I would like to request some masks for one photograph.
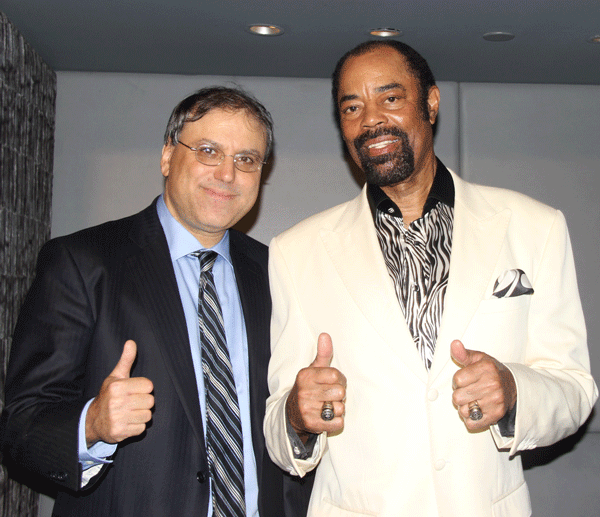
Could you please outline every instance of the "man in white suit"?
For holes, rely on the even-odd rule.
[[[377,41],[360,45],[341,58],[333,77],[333,95],[342,135],[351,155],[366,175],[366,186],[357,198],[310,218],[272,240],[269,265],[273,302],[271,359],[265,433],[271,458],[288,472],[302,477],[318,465],[308,516],[528,516],[532,511],[518,451],[551,444],[576,431],[589,415],[599,392],[590,374],[585,328],[566,223],[562,213],[515,192],[469,184],[447,170],[433,153],[433,130],[441,97],[427,63],[415,50],[399,42]]]

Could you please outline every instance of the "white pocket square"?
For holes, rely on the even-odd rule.
[[[510,269],[502,273],[495,282],[493,296],[499,298],[514,297],[524,295],[530,295],[534,293],[532,286],[523,270],[519,269]]]

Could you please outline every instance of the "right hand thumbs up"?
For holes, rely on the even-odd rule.
[[[97,396],[90,405],[86,417],[86,439],[88,447],[99,441],[110,443],[118,443],[130,437],[139,435],[146,429],[146,425],[152,417],[152,407],[154,406],[153,385],[149,379],[143,377],[131,378],[131,369],[137,355],[137,344],[129,339],[124,345],[122,354],[114,369],[104,381]]]
[[[321,333],[318,338],[316,356],[312,363],[297,374],[295,382],[286,402],[286,411],[290,423],[300,438],[305,442],[310,434],[317,434],[325,431],[329,432],[338,431],[343,429],[345,408],[344,400],[346,395],[346,378],[340,371],[330,366],[333,356],[333,344],[330,335],[326,333]],[[324,401],[333,402],[335,416],[334,420],[326,421],[321,418],[321,413]]]

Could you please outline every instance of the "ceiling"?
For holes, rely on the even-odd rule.
[[[600,0],[371,0],[166,0],[0,0],[0,8],[42,58],[56,71],[86,71],[281,77],[329,77],[339,57],[355,45],[370,38],[369,28],[392,27],[404,32],[398,39],[415,47],[429,62],[438,81],[585,84],[600,84],[600,44],[589,43],[589,39],[600,34]],[[246,30],[250,23],[276,24],[284,29],[284,35],[272,37],[255,36]],[[483,33],[506,30],[516,35],[512,41],[492,42],[482,39]]]

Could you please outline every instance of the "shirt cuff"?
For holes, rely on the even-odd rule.
[[[514,437],[515,432],[516,410],[516,406],[517,406],[516,402],[512,409],[509,410],[497,423],[501,436],[506,438],[510,437]]]
[[[84,407],[79,421],[78,434],[78,457],[84,471],[94,466],[104,464],[109,464],[113,461],[105,459],[114,454],[117,448],[117,444],[110,444],[100,441],[88,449],[85,434],[85,425],[87,413],[90,405],[94,399],[91,399]]]
[[[303,443],[296,432],[291,425],[290,422],[286,415],[286,429],[288,438],[290,442],[295,459],[305,460],[311,457],[319,435],[317,434],[310,433],[306,443]]]

